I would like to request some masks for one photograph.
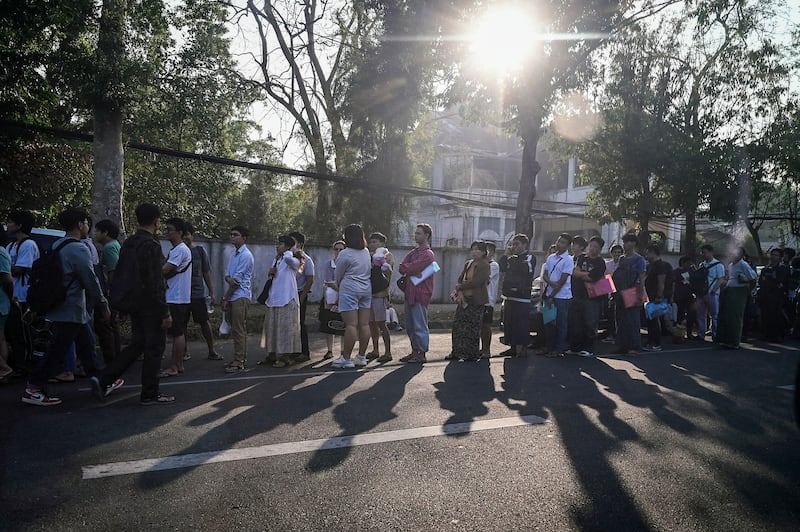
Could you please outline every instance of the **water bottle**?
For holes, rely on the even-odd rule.
[[[210,294],[205,297],[206,303],[207,313],[210,315],[214,313],[214,308]]]

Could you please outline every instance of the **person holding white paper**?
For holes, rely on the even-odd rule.
[[[419,284],[407,283],[405,290],[405,324],[408,336],[411,342],[412,352],[400,360],[410,363],[427,363],[426,354],[429,349],[429,334],[427,312],[432,296],[434,285],[434,276],[432,275]],[[415,229],[414,236],[417,247],[409,252],[404,258],[399,267],[400,274],[409,278],[420,277],[423,271],[435,261],[435,256],[431,248],[432,228],[429,224],[418,224]]]

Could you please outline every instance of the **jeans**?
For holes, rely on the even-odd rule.
[[[641,341],[641,317],[642,307],[638,305],[631,308],[624,308],[621,301],[617,301],[620,309],[619,314],[617,345],[621,351],[640,350],[642,346]]]
[[[712,339],[716,339],[717,333],[719,305],[719,294],[713,295],[709,293],[702,297],[697,299],[696,309],[697,313],[697,334],[701,339],[705,336],[707,329],[707,314],[710,318],[712,323],[711,328]]]
[[[564,352],[567,347],[567,340],[569,317],[569,308],[571,299],[560,299],[556,298],[553,300],[556,308],[556,319],[545,326],[546,332],[546,340],[547,350],[553,352]]]
[[[72,343],[74,342],[77,355],[82,364],[87,376],[94,376],[97,371],[94,361],[95,340],[89,323],[57,322],[52,322],[51,327],[52,336],[42,362],[32,374],[28,382],[33,387],[44,389],[48,379],[62,371],[64,361]]]
[[[427,307],[419,303],[409,304],[407,301],[404,306],[405,320],[406,331],[411,343],[412,350],[416,351],[423,354],[429,350],[429,334],[427,312]]]
[[[585,350],[590,352],[594,351],[597,334],[597,329],[602,308],[607,302],[607,298],[598,298],[594,299],[573,299],[569,308],[568,323],[568,334],[570,351],[580,351]]]
[[[247,318],[250,302],[248,298],[243,297],[230,302],[230,319],[231,335],[234,345],[234,361],[242,363],[246,363],[247,359],[247,331],[246,326]]]
[[[166,343],[166,330],[162,328],[162,317],[155,314],[131,314],[130,319],[132,332],[131,343],[121,350],[119,354],[108,364],[99,377],[102,389],[114,382],[143,354],[141,380],[142,384],[141,399],[155,399],[159,394],[159,381],[158,374],[160,370],[162,356],[164,352]]]

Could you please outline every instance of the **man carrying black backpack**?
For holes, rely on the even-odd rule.
[[[144,203],[138,206],[135,211],[139,228],[138,232],[123,242],[113,281],[109,289],[111,308],[130,317],[132,333],[132,340],[97,377],[92,379],[93,395],[102,401],[119,377],[143,354],[140,405],[168,404],[174,402],[175,397],[159,394],[159,374],[162,356],[166,346],[166,330],[172,326],[172,320],[166,300],[166,285],[162,270],[163,252],[156,236],[160,221],[160,211],[156,205]]]
[[[96,307],[101,309],[102,316],[95,316],[95,319],[109,319],[110,312],[94,270],[89,250],[80,242],[81,226],[88,224],[88,214],[84,211],[69,207],[57,217],[67,235],[53,243],[52,251],[34,263],[31,271],[28,301],[32,310],[44,313],[47,320],[51,322],[51,339],[45,353],[44,359],[29,379],[21,402],[39,406],[49,406],[61,404],[61,400],[47,395],[45,387],[49,377],[57,373],[71,344],[75,343],[76,353],[88,375],[94,375],[96,368],[94,361],[95,340],[89,322],[89,310]],[[45,271],[48,264],[53,271]],[[119,382],[110,389],[121,386]],[[57,284],[49,286],[52,281]]]

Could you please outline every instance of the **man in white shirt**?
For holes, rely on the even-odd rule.
[[[494,307],[496,303],[499,280],[500,269],[499,265],[493,258],[496,251],[496,243],[487,240],[487,258],[490,268],[490,275],[488,289],[489,302],[485,306],[481,329],[481,350],[482,358],[490,358],[491,354],[492,328]]]
[[[38,259],[40,255],[38,246],[30,237],[35,221],[33,214],[28,211],[15,211],[8,215],[7,222],[7,232],[15,239],[6,247],[11,259],[11,274],[13,278],[13,299],[6,327],[11,355],[12,366],[19,367],[29,360],[33,352],[30,326],[22,321],[22,316],[27,309],[27,299],[28,275],[34,261]]]
[[[186,228],[185,221],[179,218],[170,218],[165,223],[166,237],[173,246],[163,267],[163,272],[167,284],[166,299],[172,318],[172,327],[168,330],[173,339],[172,362],[170,366],[162,371],[159,376],[163,378],[176,376],[183,372],[183,356],[186,350],[186,332],[190,311],[191,294],[192,260],[191,251],[183,240]]]
[[[568,317],[569,302],[572,298],[571,285],[571,277],[574,267],[573,259],[569,254],[569,250],[572,239],[568,234],[561,234],[556,242],[556,252],[547,258],[542,277],[545,287],[544,301],[549,306],[555,306],[557,319],[545,325],[547,349],[545,355],[549,357],[562,357],[567,347]]]

